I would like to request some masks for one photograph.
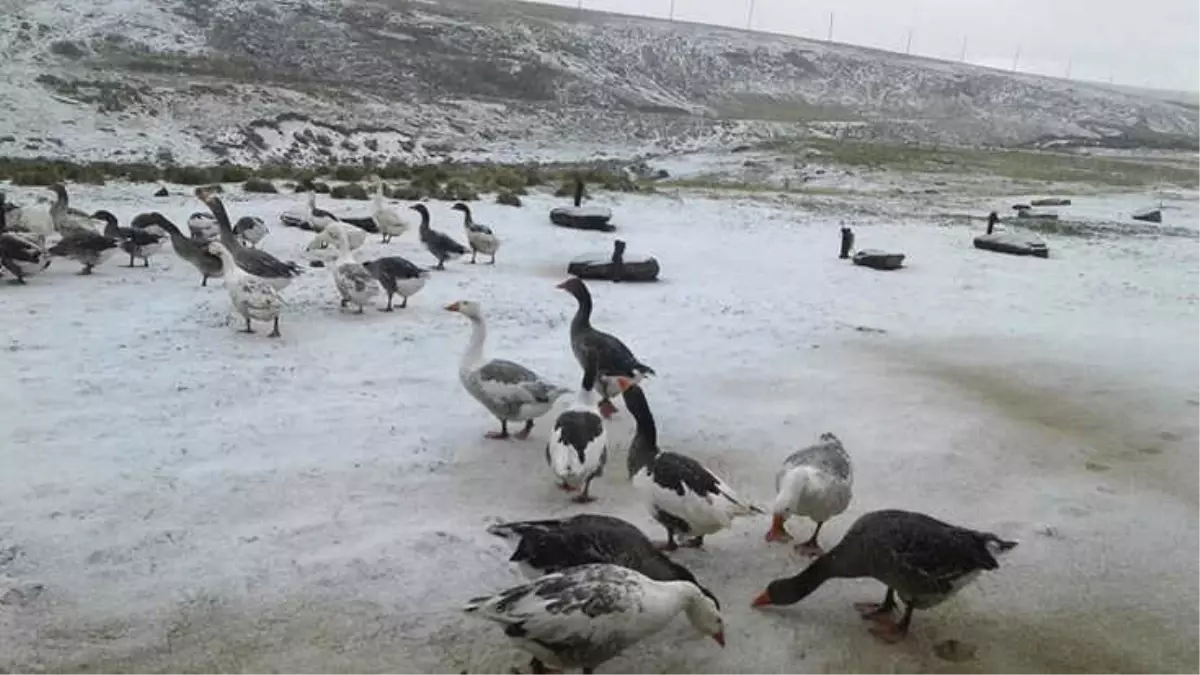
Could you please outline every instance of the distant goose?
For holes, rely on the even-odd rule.
[[[198,191],[198,196],[207,204],[217,221],[219,229],[221,242],[230,253],[241,269],[254,276],[263,279],[279,290],[284,290],[302,271],[296,264],[282,261],[264,250],[246,248],[239,243],[234,235],[227,213],[221,199],[214,194]]]
[[[80,263],[83,267],[78,274],[83,275],[91,275],[94,268],[109,258],[114,253],[118,246],[117,240],[101,234],[90,228],[77,226],[68,226],[60,240],[47,250],[51,255],[66,257]]]
[[[464,227],[472,254],[471,263],[476,263],[476,253],[482,253],[491,256],[490,264],[495,264],[495,255],[500,245],[500,241],[495,235],[490,227],[475,222],[468,205],[460,202],[455,204],[451,209],[461,211],[464,215]]]
[[[442,232],[432,229],[430,225],[430,215],[427,208],[424,204],[416,204],[410,207],[421,215],[421,223],[419,229],[420,240],[430,253],[437,259],[438,263],[435,269],[444,270],[444,261],[466,254],[467,248]]]
[[[262,219],[254,216],[242,216],[234,225],[233,230],[240,243],[254,247],[264,238],[269,234],[269,229]]]
[[[25,284],[25,278],[37,274],[49,266],[51,258],[47,251],[36,241],[37,237],[30,234],[8,231],[8,218],[9,210],[4,193],[0,193],[0,265],[14,275],[14,283]]]
[[[725,642],[721,613],[714,601],[695,584],[685,581],[656,581],[634,570],[611,564],[591,564],[574,567],[543,576],[529,583],[488,596],[472,598],[463,610],[502,625],[506,636],[533,657],[531,665],[534,672],[546,672],[546,666],[558,669],[579,668],[587,674],[633,645],[659,632],[679,614],[684,613],[695,629],[724,646]]]
[[[149,258],[160,250],[167,235],[158,233],[144,228],[121,228],[115,215],[105,210],[100,210],[91,215],[92,219],[105,221],[104,235],[117,240],[122,251],[129,255],[129,263],[127,267],[134,267],[135,259],[143,259],[143,267],[149,267]],[[156,228],[160,232],[164,231],[160,228]]]
[[[406,308],[408,298],[414,295],[423,288],[429,275],[428,271],[417,266],[403,257],[397,256],[388,256],[365,262],[362,265],[376,278],[387,293],[387,307],[379,311],[393,312],[393,296],[399,294],[402,298],[401,309]]]
[[[267,337],[280,337],[279,318],[284,303],[278,291],[270,281],[245,272],[236,261],[230,251],[220,242],[213,241],[207,245],[208,252],[220,257],[225,272],[224,283],[234,308],[245,320],[245,328],[243,332],[254,333],[250,320],[273,321],[273,328]]]
[[[982,572],[999,569],[997,558],[1017,546],[1017,542],[1004,540],[994,534],[951,525],[920,513],[898,510],[883,510],[865,513],[849,529],[837,545],[810,564],[799,575],[772,581],[753,602],[753,606],[790,605],[801,601],[829,580],[837,578],[874,578],[888,587],[882,604],[859,603],[854,606],[864,618],[876,622],[869,632],[888,642],[895,642],[907,635],[914,609],[928,609],[943,603],[977,578]],[[897,595],[905,604],[905,612],[899,624],[893,618]]]
[[[49,211],[53,224],[54,229],[61,234],[65,235],[72,231],[85,230],[95,233],[95,228],[89,215],[85,212],[69,207],[69,197],[65,186],[59,182],[48,187],[56,196],[56,200],[51,206]]]
[[[387,244],[395,237],[401,236],[410,229],[410,224],[394,210],[387,207],[383,199],[383,182],[379,176],[373,176],[372,181],[374,192],[373,198],[374,206],[373,220],[382,237],[382,243]]]
[[[131,228],[140,229],[160,228],[169,235],[174,251],[178,256],[194,266],[202,275],[202,286],[206,286],[208,278],[221,278],[225,272],[221,258],[207,249],[207,244],[202,244],[190,237],[183,235],[179,228],[162,214],[157,212],[138,214],[131,222]]]
[[[773,517],[772,526],[766,536],[766,541],[790,541],[792,537],[783,526],[789,515],[808,516],[816,522],[816,527],[808,540],[797,546],[797,550],[806,555],[819,555],[823,552],[816,539],[825,521],[845,511],[850,503],[853,480],[853,472],[850,458],[839,439],[833,433],[822,433],[817,444],[804,448],[787,457],[775,479],[777,496],[772,509]]]
[[[193,240],[202,245],[206,244],[217,239],[220,233],[220,229],[216,219],[213,215],[201,212],[194,212],[189,217],[187,224],[190,234]]]
[[[339,239],[339,256],[331,268],[336,287],[341,297],[341,308],[351,303],[358,306],[358,313],[362,314],[365,306],[380,290],[380,284],[366,268],[355,260],[346,235],[339,231],[337,235]]]

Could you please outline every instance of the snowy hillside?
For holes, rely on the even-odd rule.
[[[7,1],[0,19],[1,155],[209,162],[224,158],[251,164],[272,159],[300,163],[374,157],[423,160],[465,152],[511,158],[589,157],[739,144],[770,136],[836,132],[860,138],[978,144],[1041,144],[1063,140],[1119,146],[1196,147],[1198,133],[1197,106],[1095,86],[908,57],[872,50],[728,29],[600,14],[501,0],[396,0],[382,2],[183,0]]]

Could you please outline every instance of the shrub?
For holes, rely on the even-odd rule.
[[[242,187],[244,192],[253,193],[261,193],[274,194],[279,191],[271,181],[259,178],[252,178],[245,181]]]
[[[496,197],[496,203],[498,204],[519,207],[523,205],[518,195],[511,191],[504,190],[498,193]]]
[[[349,182],[357,182],[363,180],[367,173],[367,170],[361,167],[345,165],[342,165],[335,168],[333,172],[333,178],[340,181]]]
[[[393,189],[392,194],[392,198],[407,201],[420,201],[427,195],[417,185],[409,185],[407,186],[399,186]]]
[[[448,181],[442,189],[437,195],[437,199],[445,201],[475,201],[480,198],[473,187],[461,179],[455,178]]]
[[[311,183],[311,191],[315,192],[319,194],[330,194],[331,190],[330,186],[326,183],[317,181]]]
[[[369,200],[370,197],[365,187],[357,183],[349,183],[334,187],[330,193],[331,197],[338,199],[344,199]]]

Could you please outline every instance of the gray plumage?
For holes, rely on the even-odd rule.
[[[78,262],[84,266],[79,274],[86,275],[91,274],[94,267],[98,265],[110,256],[118,246],[117,240],[103,235],[93,230],[80,228],[81,229],[67,229],[61,239],[47,250],[51,255],[67,257]]]
[[[7,217],[11,205],[7,202],[4,194],[0,192],[0,265],[14,275],[16,283],[25,284],[24,277],[43,269],[49,264],[49,254],[31,239],[22,234],[8,231]]]
[[[401,308],[407,307],[407,299],[423,288],[429,273],[403,257],[397,256],[388,256],[362,263],[364,267],[377,279],[387,294],[388,300],[388,306],[382,311],[392,311],[392,299],[395,294],[400,294],[403,298]]]
[[[294,263],[284,262],[264,250],[247,248],[241,245],[234,233],[227,213],[220,198],[213,195],[207,195],[202,199],[209,207],[218,224],[222,244],[229,250],[238,266],[249,274],[271,281],[279,290],[301,273],[301,268]]]
[[[503,420],[520,419],[522,407],[531,403],[539,403],[550,404],[569,390],[542,381],[535,372],[515,362],[499,359],[493,359],[470,375],[464,383],[470,393],[484,396],[480,399],[493,415]],[[487,387],[488,382],[521,385],[520,389],[507,395],[498,395]]]
[[[218,278],[223,276],[224,271],[221,258],[209,252],[204,245],[192,238],[184,235],[177,226],[162,214],[157,212],[138,214],[131,222],[131,226],[135,228],[148,228],[156,226],[166,231],[171,241],[172,247],[178,256],[194,266],[202,275],[202,286],[206,286],[208,278]]]
[[[443,270],[445,261],[449,259],[463,255],[467,253],[467,248],[442,232],[432,229],[430,225],[430,214],[424,204],[417,204],[410,207],[419,213],[421,217],[419,232],[421,242],[433,256],[437,259],[438,263],[435,269]]]
[[[852,480],[852,467],[850,459],[841,442],[834,434],[826,432],[820,435],[818,443],[799,450],[790,455],[784,460],[783,467],[776,475],[775,482],[775,489],[779,490],[781,479],[788,469],[800,466],[811,466],[843,480]]]
[[[168,236],[158,227],[156,232],[146,228],[137,228],[133,227],[121,228],[115,215],[105,210],[99,210],[92,214],[92,219],[105,222],[104,235],[118,241],[120,249],[129,255],[129,267],[134,267],[135,258],[143,259],[145,268],[149,266],[149,258],[161,248],[163,239]]]

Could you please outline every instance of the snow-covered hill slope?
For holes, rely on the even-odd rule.
[[[622,155],[742,143],[779,135],[834,133],[869,139],[1002,145],[1080,142],[1119,146],[1196,147],[1199,127],[1196,105],[1037,76],[1018,75],[861,48],[717,27],[626,17],[502,0],[389,0],[378,2],[227,0],[0,0],[0,156],[42,156],[194,162],[239,161],[329,162],[368,157],[421,160],[463,154],[549,159],[557,153]]]

